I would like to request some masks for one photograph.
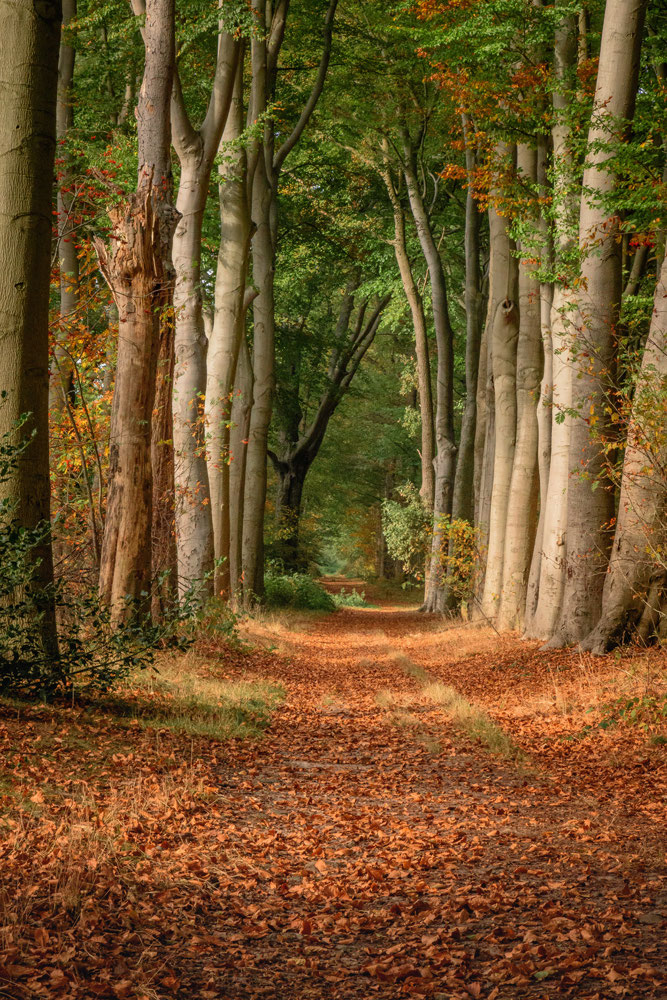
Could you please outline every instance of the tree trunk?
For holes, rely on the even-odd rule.
[[[174,366],[174,329],[172,316],[167,312],[160,323],[153,424],[151,430],[151,467],[153,484],[152,493],[151,571],[154,584],[152,596],[152,616],[155,621],[160,621],[177,600],[178,586],[177,551],[175,529],[175,488],[172,401]]]
[[[605,409],[609,392],[613,387],[615,356],[615,328],[620,312],[622,281],[618,215],[609,216],[605,203],[618,184],[613,167],[609,168],[609,143],[617,141],[633,113],[646,2],[635,0],[607,0],[605,11],[595,98],[588,139],[588,158],[584,173],[579,225],[579,249],[583,259],[577,295],[577,328],[572,349],[574,362],[570,368],[571,408],[577,415],[571,418],[567,522],[565,584],[561,617],[550,643],[553,647],[578,642],[588,635],[600,616],[603,587],[610,549],[610,523],[613,512],[613,494],[606,472],[606,460],[600,435],[604,436],[607,421]]]
[[[58,337],[66,339],[68,325],[76,315],[79,297],[79,267],[73,215],[75,203],[71,188],[73,182],[71,157],[67,149],[66,141],[73,124],[73,82],[75,58],[75,48],[65,40],[61,40],[58,70],[58,88],[56,114],[56,135],[62,158],[61,175],[58,186],[57,203],[58,222],[57,231],[60,278],[60,313],[61,327]],[[54,346],[54,362],[51,380],[49,407],[53,423],[58,429],[66,417],[66,396],[72,402],[74,377],[71,355],[56,342]],[[67,29],[77,13],[76,0],[63,0],[63,28]]]
[[[253,393],[253,377],[251,360],[246,337],[243,334],[235,377],[231,416],[230,450],[229,459],[229,494],[230,550],[229,554],[230,568],[230,591],[235,602],[242,589],[242,548],[246,458]]]
[[[152,425],[161,313],[170,300],[173,277],[171,246],[177,215],[170,201],[170,101],[174,64],[174,0],[147,0],[144,34],[146,55],[144,75],[137,108],[139,159],[137,190],[128,203],[110,212],[113,229],[112,246],[108,249],[98,240],[96,244],[102,270],[113,292],[119,312],[118,358],[110,430],[107,512],[100,567],[100,596],[111,607],[112,619],[117,622],[128,616],[135,607],[146,609],[151,582],[152,481],[151,458]]]
[[[519,331],[516,359],[516,441],[507,509],[501,599],[498,622],[500,628],[522,628],[524,619],[528,579],[537,524],[538,488],[538,434],[537,409],[542,367],[541,301],[539,281],[530,274],[530,263],[524,260],[520,262],[518,280],[519,306]],[[535,185],[537,178],[537,152],[524,145],[517,147],[517,173],[530,185]]]
[[[481,457],[479,469],[479,487],[476,499],[476,509],[475,522],[479,531],[480,547],[485,556],[488,546],[491,503],[495,454],[495,395],[493,375],[493,333],[491,286],[482,343],[482,362],[478,378],[479,389],[478,396],[478,408],[484,419],[476,436],[476,448]],[[479,594],[480,599],[483,586],[483,579]],[[490,273],[493,269],[493,264],[491,260]],[[493,246],[490,254],[493,256]]]
[[[667,440],[663,421],[655,421],[656,412],[664,412],[667,401],[667,259],[665,257],[656,289],[653,315],[635,393],[624,461],[619,507],[609,569],[604,582],[601,619],[582,643],[583,648],[601,654],[637,628],[643,616],[653,619],[653,628],[657,625],[667,569]]]
[[[563,593],[565,564],[564,551],[567,522],[567,502],[570,424],[566,416],[570,403],[571,383],[569,375],[573,304],[571,292],[564,280],[553,291],[550,325],[551,353],[545,360],[545,373],[551,366],[552,378],[550,401],[551,446],[547,489],[541,493],[541,527],[539,536],[540,550],[533,560],[536,575],[531,592],[531,614],[527,615],[525,637],[546,639],[551,635],[560,611]],[[575,18],[565,11],[557,27],[555,37],[555,72],[559,85],[554,89],[553,100],[555,121],[552,131],[553,151],[555,235],[555,266],[560,271],[567,272],[567,260],[572,250],[572,232],[576,224],[576,203],[572,192],[576,189],[576,174],[571,146],[571,129],[569,100],[566,95],[577,60],[577,32]]]
[[[266,174],[264,159],[260,157],[253,181],[253,221],[257,229],[252,238],[253,280],[259,293],[253,304],[254,329],[253,348],[253,398],[246,461],[242,556],[244,603],[248,605],[263,592],[263,569],[262,564],[264,509],[266,496],[268,431],[271,417],[274,382],[274,322],[274,244],[272,220],[274,194],[270,180]]]
[[[221,31],[210,99],[203,125],[196,131],[190,122],[178,76],[172,94],[173,142],[181,163],[181,176],[176,206],[181,215],[174,238],[173,255],[176,272],[175,296],[175,340],[176,362],[173,403],[177,498],[176,523],[181,591],[196,587],[200,601],[213,595],[214,542],[212,509],[207,462],[204,400],[207,387],[207,338],[204,324],[201,279],[202,228],[212,168],[229,114],[235,85],[242,71],[240,44],[228,33]]]
[[[497,615],[502,590],[504,554],[509,497],[515,448],[517,407],[516,390],[516,370],[519,317],[517,298],[518,273],[514,243],[510,240],[507,222],[491,207],[489,211],[490,240],[492,247],[492,269],[490,279],[490,300],[493,311],[491,331],[492,343],[492,365],[495,407],[495,443],[486,568],[481,603],[483,614],[491,619]],[[501,155],[505,155],[507,150],[501,149]]]
[[[233,388],[241,344],[244,338],[246,310],[244,302],[250,246],[250,218],[248,208],[246,152],[237,144],[243,130],[243,61],[240,59],[232,105],[221,141],[220,151],[224,159],[219,168],[220,242],[216,275],[214,321],[208,348],[207,399],[206,409],[209,438],[209,476],[216,561],[223,560],[216,568],[215,593],[227,595],[234,589],[232,577],[238,582],[238,571],[232,572],[232,535],[236,544],[235,526],[239,523],[231,515],[233,500],[231,481],[234,477],[230,462],[230,429]],[[237,492],[241,484],[235,481],[234,488]],[[247,428],[242,437],[247,438]]]
[[[175,366],[173,392],[173,431],[176,497],[176,526],[179,590],[182,594],[195,585],[203,601],[212,595],[213,543],[211,504],[206,457],[206,429],[204,423],[204,403],[207,381],[207,345],[202,311],[201,274],[201,239],[203,215],[207,200],[210,170],[202,170],[202,157],[181,155],[181,175],[176,206],[181,216],[175,231],[172,251],[176,277],[174,291],[175,331]]]
[[[430,359],[426,323],[423,305],[413,274],[407,250],[404,211],[395,189],[388,165],[385,158],[382,174],[392,207],[394,222],[394,240],[392,241],[405,295],[410,309],[414,333],[421,421],[421,483],[420,494],[428,510],[433,510],[435,494],[435,474],[434,469],[435,447]]]
[[[0,435],[7,435],[6,442],[17,445],[34,433],[33,441],[21,452],[15,472],[7,482],[0,484],[0,497],[10,505],[9,513],[27,530],[50,523],[50,499],[48,405],[49,382],[48,341],[50,261],[52,222],[52,196],[56,131],[56,103],[61,15],[60,4],[55,2],[39,8],[28,0],[0,0],[0,22],[3,31],[0,53],[0,94],[3,100],[0,121],[0,293],[0,340],[2,347],[0,389],[7,394],[0,404]],[[44,594],[44,614],[39,627],[44,653],[57,659],[58,645],[52,592],[53,568],[50,537],[35,552],[35,583]],[[19,429],[18,420],[29,413],[28,421]]]
[[[543,371],[537,410],[539,491],[539,518],[532,556],[527,591],[525,613],[525,629],[531,630],[538,602],[543,540],[551,454],[551,440],[553,365],[551,329],[551,313],[553,302],[553,284],[544,281],[540,286],[540,321],[542,341]],[[541,214],[538,225],[542,240],[541,261],[543,267],[553,266],[553,253],[551,233],[546,219]],[[546,197],[547,187],[547,146],[545,141],[538,141],[537,160],[537,175],[540,194]]]
[[[466,166],[468,178],[465,217],[465,299],[466,325],[466,398],[461,426],[460,441],[454,486],[452,510],[454,518],[474,522],[474,455],[477,415],[477,389],[481,350],[483,297],[482,292],[479,254],[480,216],[473,194],[472,179],[475,163],[474,151],[469,145],[469,126],[464,115],[464,134],[466,138]]]
[[[411,209],[421,247],[427,266],[431,285],[432,303],[437,352],[437,375],[435,433],[436,440],[434,512],[432,554],[425,590],[424,611],[444,610],[445,594],[442,578],[443,548],[445,544],[445,520],[451,516],[456,459],[453,406],[453,335],[449,315],[445,277],[439,253],[430,225],[417,180],[414,156],[409,137],[405,130],[403,134],[404,158],[404,171]]]
[[[299,552],[299,535],[303,490],[310,463],[299,462],[287,463],[279,461],[274,463],[278,476],[278,484],[276,504],[276,521],[278,534],[280,555],[287,571],[305,571],[307,567]]]

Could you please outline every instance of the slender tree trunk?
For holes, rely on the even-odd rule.
[[[151,583],[152,482],[151,443],[160,318],[171,297],[172,280],[171,245],[177,215],[170,201],[170,103],[174,66],[174,0],[147,0],[144,34],[146,55],[144,75],[137,108],[139,159],[137,190],[128,203],[112,211],[113,245],[108,249],[98,240],[96,244],[102,270],[114,294],[119,313],[118,358],[110,430],[107,513],[100,566],[100,596],[110,605],[113,621],[124,619],[137,604],[144,607]]]
[[[246,310],[244,300],[247,277],[251,233],[247,188],[247,162],[245,150],[237,145],[243,130],[243,65],[240,59],[232,105],[221,141],[220,152],[224,158],[219,168],[220,242],[216,275],[214,321],[208,349],[207,398],[207,421],[209,436],[209,475],[216,561],[223,560],[216,568],[215,593],[227,595],[232,589],[232,534],[236,545],[237,538],[233,529],[231,481],[233,474],[230,461],[230,429],[233,388],[241,344],[244,338]],[[238,582],[238,571],[233,576]]]
[[[181,215],[174,235],[173,258],[176,275],[174,293],[175,327],[175,367],[173,391],[173,430],[176,496],[176,527],[179,589],[181,593],[196,585],[203,600],[212,595],[213,535],[205,440],[204,407],[207,379],[207,345],[202,311],[201,274],[201,239],[203,215],[206,204],[210,170],[202,170],[202,155],[181,155],[181,175],[176,206]]]
[[[551,313],[553,302],[553,286],[549,281],[540,284],[540,321],[542,342],[543,372],[537,409],[539,489],[540,504],[538,525],[533,550],[527,590],[525,614],[525,628],[530,632],[538,602],[544,528],[551,456],[551,440],[553,364],[551,329]],[[542,243],[540,254],[542,267],[553,266],[552,238],[547,220],[541,214],[538,224]],[[539,189],[542,196],[547,196],[547,141],[538,141],[537,158],[537,174]]]
[[[491,297],[492,289],[490,284],[490,293],[482,345],[482,366],[478,378],[480,389],[478,400],[478,408],[485,417],[484,424],[476,438],[476,446],[481,457],[479,472],[479,489],[476,504],[476,524],[479,530],[481,548],[485,555],[488,546],[490,514],[493,483],[493,473],[495,457],[495,393],[493,375],[493,344],[492,301]],[[493,247],[491,247],[490,275],[493,271]],[[480,380],[483,373],[485,377],[484,381]]]
[[[487,404],[489,347],[488,342],[488,315],[483,324],[481,337],[476,399],[476,426],[475,431],[473,484],[474,492],[474,524],[481,530],[483,523],[488,524],[488,508],[484,522],[482,516],[484,504],[482,497],[482,485],[484,466],[484,457],[489,415]]]
[[[172,403],[172,394],[174,370],[174,328],[172,315],[166,311],[160,324],[155,396],[151,434],[151,465],[153,485],[151,551],[151,571],[155,584],[152,595],[152,614],[155,621],[160,621],[177,600],[178,590],[177,552],[175,529],[175,487]]]
[[[500,628],[519,628],[523,626],[529,573],[537,525],[538,487],[538,433],[537,408],[543,364],[542,358],[540,282],[530,274],[530,263],[523,259],[520,264],[518,278],[519,310],[520,321],[516,360],[516,439],[506,518],[501,601],[498,620]],[[537,182],[537,152],[524,145],[517,147],[517,173],[531,185]]]
[[[526,620],[525,637],[546,639],[551,635],[560,612],[564,583],[570,424],[566,417],[571,401],[570,350],[574,304],[571,291],[564,280],[554,288],[550,324],[551,354],[545,358],[545,373],[550,367],[552,376],[550,399],[550,457],[547,489],[541,493],[541,511],[540,550],[533,560],[537,580],[532,580],[530,613]],[[563,15],[556,29],[555,42],[555,72],[558,83],[553,96],[555,123],[552,131],[553,151],[555,226],[555,263],[558,270],[567,271],[567,260],[572,250],[572,232],[576,225],[576,204],[572,191],[576,189],[576,171],[571,144],[569,113],[569,101],[565,94],[570,85],[577,59],[577,29],[574,17],[560,4]]]
[[[480,216],[472,191],[472,176],[475,164],[474,150],[469,146],[469,125],[464,115],[464,134],[466,138],[466,166],[469,181],[466,198],[465,225],[465,298],[466,326],[466,399],[461,426],[460,441],[454,486],[452,512],[454,518],[474,522],[474,453],[476,433],[478,377],[481,351],[483,302],[479,254]]]
[[[420,495],[429,509],[433,511],[435,492],[435,474],[434,470],[435,446],[431,373],[427,332],[423,303],[416,284],[407,250],[404,212],[394,186],[390,171],[385,159],[382,174],[392,207],[394,222],[394,236],[393,245],[405,295],[410,309],[414,333],[421,421],[421,482]]]
[[[583,648],[602,654],[629,633],[638,628],[643,618],[657,625],[667,572],[667,442],[664,423],[656,423],[656,413],[667,404],[667,258],[664,258],[656,291],[651,326],[642,361],[642,366],[635,392],[624,460],[619,507],[609,569],[605,579],[600,620],[582,643]]]
[[[608,167],[610,142],[616,142],[633,113],[646,2],[635,0],[607,0],[603,29],[595,99],[588,139],[588,158],[584,173],[579,225],[579,248],[583,261],[577,296],[577,323],[571,372],[571,406],[577,415],[571,419],[567,522],[565,584],[561,616],[550,644],[556,646],[577,642],[587,636],[600,616],[603,587],[611,543],[610,524],[613,513],[613,493],[607,480],[602,440],[607,422],[605,408],[614,377],[615,355],[615,328],[620,312],[622,282],[618,216],[609,216],[605,201],[617,185],[613,167]]]
[[[242,589],[242,552],[245,476],[247,449],[253,393],[253,380],[252,365],[247,340],[244,334],[241,344],[235,378],[233,399],[231,410],[231,426],[229,464],[229,488],[230,551],[229,555],[230,567],[230,589],[235,602]]]
[[[61,15],[60,4],[55,2],[38,9],[30,0],[0,0],[0,23],[3,29],[0,53],[0,257],[0,343],[2,351],[0,389],[7,394],[0,404],[0,435],[7,435],[6,442],[18,445],[34,432],[34,438],[20,455],[16,470],[7,482],[0,484],[0,497],[10,505],[9,514],[28,530],[50,522],[50,495],[48,413],[49,374],[48,357],[48,326],[53,177],[56,133],[56,103]],[[44,613],[40,627],[45,654],[57,658],[58,646],[53,597],[46,590]],[[50,537],[35,552],[35,582],[42,591],[54,582]],[[28,421],[19,429],[18,420],[29,413]]]
[[[437,373],[435,429],[436,445],[434,519],[432,553],[425,590],[424,611],[444,610],[445,593],[442,580],[442,563],[445,534],[444,522],[452,513],[453,491],[457,452],[455,440],[453,408],[453,331],[450,322],[444,271],[417,180],[413,153],[408,134],[404,131],[403,140],[405,162],[404,170],[410,205],[418,236],[429,274],[437,352]]]
[[[243,531],[243,553],[242,557],[244,600],[246,605],[263,593],[263,569],[262,565],[264,510],[266,496],[268,431],[271,417],[274,382],[274,307],[274,244],[272,220],[274,194],[271,182],[266,173],[264,159],[260,156],[253,182],[253,221],[257,228],[252,239],[253,281],[259,293],[253,304],[254,328],[253,351],[253,397],[246,462]]]
[[[516,369],[519,316],[517,297],[518,271],[514,244],[509,235],[507,222],[491,207],[489,211],[490,239],[492,247],[492,270],[490,278],[490,300],[494,311],[491,329],[492,345],[492,364],[495,410],[495,441],[492,491],[489,518],[488,548],[484,584],[481,601],[482,611],[489,618],[496,617],[502,591],[504,554],[509,497],[515,448],[517,407],[516,392]],[[500,149],[501,155],[506,156],[506,149]]]
[[[71,188],[73,183],[71,158],[66,146],[68,136],[73,124],[73,82],[75,59],[75,49],[66,39],[61,40],[58,71],[58,90],[56,114],[56,133],[62,165],[57,197],[58,224],[57,228],[59,269],[60,273],[60,314],[62,328],[59,337],[66,337],[67,327],[77,313],[79,297],[79,269],[74,220],[75,201]],[[74,376],[70,353],[56,342],[54,346],[54,362],[52,374],[49,407],[54,425],[58,428],[66,416],[66,396],[72,401]],[[67,29],[77,14],[76,0],[63,0],[63,28]]]

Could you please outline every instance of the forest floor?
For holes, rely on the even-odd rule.
[[[667,995],[667,899],[665,876],[667,773],[664,742],[651,712],[666,688],[665,653],[638,651],[596,660],[573,651],[541,653],[537,645],[472,625],[448,625],[371,591],[376,607],[342,609],[333,614],[270,616],[243,625],[253,649],[234,650],[207,636],[182,659],[165,657],[157,683],[142,682],[114,703],[52,707],[0,704],[0,998],[211,998],[216,1000],[425,996],[444,999],[663,998]],[[631,698],[648,728],[624,724],[600,730],[611,700]],[[122,712],[134,697],[135,712]]]

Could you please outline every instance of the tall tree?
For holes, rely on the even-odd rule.
[[[150,591],[152,559],[152,498],[151,437],[161,313],[171,299],[173,276],[171,246],[177,215],[171,201],[171,128],[170,105],[174,71],[174,0],[147,0],[145,26],[143,30],[145,53],[144,74],[137,107],[138,143],[138,183],[130,200],[110,210],[113,229],[111,247],[97,239],[96,246],[102,270],[114,296],[119,314],[118,356],[110,428],[107,512],[101,559],[99,590],[103,600],[110,605],[113,619],[119,621]]]
[[[618,513],[609,569],[605,579],[602,601],[602,614],[591,633],[583,640],[582,647],[601,654],[628,635],[639,634],[644,641],[664,616],[664,602],[667,583],[667,431],[664,420],[655,417],[667,407],[667,256],[663,260],[660,278],[656,287],[653,315],[635,392],[624,460]]]
[[[204,326],[201,281],[202,223],[208,197],[210,175],[230,109],[240,57],[241,43],[225,30],[220,32],[215,73],[206,115],[200,129],[194,129],[187,111],[178,73],[176,74],[172,99],[173,142],[182,168],[176,204],[180,217],[174,236],[173,257],[176,276],[174,294],[175,324],[175,367],[173,393],[176,506],[176,526],[179,587],[183,590],[196,585],[212,594],[213,548],[213,528],[206,456],[204,401],[207,385],[207,343]]]
[[[245,452],[248,427],[234,450],[235,472],[243,452],[243,474],[239,481],[232,501],[230,444],[232,396],[246,323],[246,314],[254,293],[246,289],[248,275],[251,229],[246,150],[241,141],[244,129],[244,111],[243,90],[244,61],[242,53],[238,63],[231,107],[220,144],[221,162],[218,167],[220,232],[215,284],[215,306],[208,346],[206,406],[207,430],[209,435],[208,454],[208,469],[216,566],[215,591],[226,595],[237,590],[236,554],[232,559],[232,540],[238,549],[241,543],[243,505],[235,503],[245,481]],[[249,391],[245,378],[241,378],[243,394]],[[238,516],[231,517],[232,503]]]
[[[285,417],[281,437],[282,448],[278,454],[269,449],[269,455],[278,476],[278,490],[276,506],[276,521],[281,541],[281,550],[284,562],[290,568],[300,568],[299,531],[303,492],[306,477],[322,445],[330,421],[353,380],[378,331],[382,315],[390,299],[387,295],[372,306],[367,298],[358,305],[356,319],[352,322],[358,278],[348,284],[341,306],[328,365],[325,386],[311,420],[303,427],[303,415],[299,402],[299,387],[293,379],[288,386],[282,387],[290,398],[283,407]]]
[[[414,143],[406,124],[402,123],[401,130],[403,169],[411,211],[430,279],[433,319],[436,338],[437,361],[436,376],[435,436],[436,444],[432,556],[427,577],[423,609],[427,611],[443,610],[444,590],[442,583],[440,558],[444,537],[444,519],[451,516],[457,452],[454,425],[454,336],[450,318],[445,274],[418,178]]]
[[[570,478],[567,488],[566,568],[562,612],[551,643],[557,645],[580,641],[588,634],[600,615],[602,594],[611,541],[609,525],[613,512],[613,496],[604,475],[604,458],[598,435],[605,433],[607,400],[614,376],[616,344],[615,333],[620,312],[622,288],[621,249],[618,212],[610,211],[608,201],[618,183],[614,161],[616,144],[625,137],[635,102],[646,0],[607,0],[583,181],[579,223],[579,254],[583,259],[577,293],[576,327],[572,349],[574,363],[570,369],[570,408],[577,415],[572,418],[569,447]]]
[[[252,86],[249,113],[250,122],[264,122],[263,135],[251,145],[249,152],[249,173],[252,177],[251,215],[255,230],[252,240],[253,282],[259,292],[253,306],[253,397],[246,462],[243,526],[243,577],[244,599],[247,604],[263,589],[263,533],[266,490],[266,462],[268,434],[272,410],[275,346],[274,270],[277,235],[277,194],[279,178],[288,155],[298,142],[315,109],[323,89],[330,59],[334,19],[338,0],[330,0],[324,21],[324,46],[313,86],[297,122],[283,143],[276,149],[276,126],[269,109],[275,99],[278,59],[284,40],[288,7],[287,0],[280,0],[275,6],[265,0],[251,0],[259,28],[251,43]]]
[[[48,415],[48,320],[51,238],[59,48],[62,12],[59,1],[36,6],[31,0],[1,0],[0,7],[3,41],[0,57],[0,93],[3,111],[0,121],[0,254],[3,264],[0,274],[0,341],[3,359],[0,378],[0,434],[17,447],[22,437],[34,435],[19,456],[15,473],[0,488],[19,524],[30,529],[50,522],[50,493]],[[49,538],[34,552],[37,585],[47,589],[54,579],[51,546]],[[41,636],[45,652],[56,657],[58,651],[55,616],[52,602],[48,600],[41,626]]]

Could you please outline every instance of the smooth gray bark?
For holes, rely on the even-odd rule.
[[[623,137],[634,109],[646,2],[635,0],[607,0],[602,36],[595,97],[588,138],[588,154],[584,172],[579,223],[579,251],[582,258],[581,279],[577,288],[577,327],[572,345],[573,364],[570,370],[572,411],[570,439],[565,581],[561,616],[549,644],[556,646],[582,641],[600,617],[602,594],[611,544],[610,523],[613,512],[613,492],[608,479],[602,439],[607,423],[605,404],[614,382],[615,352],[614,331],[620,312],[622,289],[621,250],[618,215],[610,215],[605,202],[618,184],[611,158],[615,155],[610,146]]]

